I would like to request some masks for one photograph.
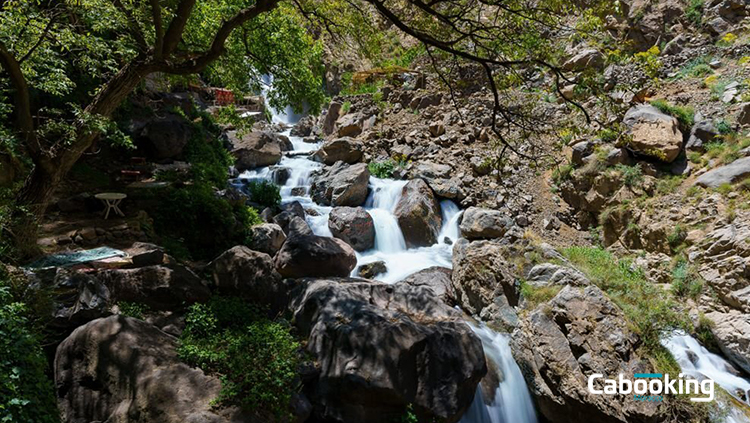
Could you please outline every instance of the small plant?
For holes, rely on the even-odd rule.
[[[530,308],[534,308],[540,304],[548,301],[558,294],[563,287],[560,285],[535,286],[521,280],[521,295],[528,303]]]
[[[409,403],[406,410],[403,415],[402,415],[397,419],[394,420],[394,423],[417,423],[418,419],[416,415],[413,410],[413,405]]]
[[[219,123],[230,126],[237,130],[238,138],[252,131],[254,120],[251,118],[247,118],[241,117],[234,104],[231,104],[226,106],[218,108],[218,109],[215,113],[215,120]]]
[[[734,132],[734,130],[729,122],[728,122],[724,119],[720,119],[722,120],[717,121],[715,125],[717,131],[722,135],[726,135],[730,134]]]
[[[685,16],[689,22],[696,26],[700,26],[702,22],[704,6],[704,0],[690,0],[685,10]]]
[[[122,301],[117,304],[120,310],[120,314],[137,319],[143,319],[145,312],[149,309],[146,305],[138,303]]]
[[[717,192],[723,195],[727,195],[733,191],[733,186],[729,183],[723,183],[716,188],[716,192]]]
[[[349,112],[351,108],[352,105],[350,101],[347,100],[342,104],[341,111],[345,114]]]
[[[673,227],[671,232],[667,236],[667,240],[671,248],[675,249],[684,242],[687,236],[686,230],[679,224],[678,224]]]
[[[614,167],[622,174],[623,184],[628,187],[632,188],[642,183],[643,179],[642,169],[638,166],[630,166],[619,164]]]
[[[695,338],[706,348],[711,351],[717,352],[721,351],[713,334],[713,329],[716,324],[701,312],[699,312],[698,323],[695,329]]]
[[[662,178],[657,182],[656,188],[658,193],[665,195],[674,192],[684,179],[684,177],[680,175],[675,175]]]
[[[634,56],[636,63],[640,64],[644,71],[649,77],[653,78],[657,77],[662,66],[662,63],[659,59],[660,50],[658,46],[655,45],[646,51],[637,53]]]
[[[717,42],[717,46],[727,47],[733,45],[738,38],[737,35],[734,34],[730,32],[721,37],[721,39]]]
[[[248,206],[247,209],[247,216],[248,214],[246,221],[248,226],[251,227],[262,224],[263,223],[263,219],[261,218],[259,213],[257,209],[253,207]]]
[[[391,159],[385,159],[387,160],[369,162],[368,169],[371,174],[376,177],[383,179],[392,177],[393,172],[396,168],[396,162]]]
[[[678,297],[697,299],[701,294],[703,287],[703,281],[684,260],[679,260],[672,270],[672,282],[671,289],[674,295]]]
[[[651,100],[650,104],[661,111],[663,113],[668,114],[676,118],[685,128],[689,128],[693,126],[695,113],[693,108],[688,106],[681,106],[673,105],[662,99]]]
[[[280,190],[279,186],[270,181],[264,180],[259,181],[252,181],[248,184],[247,188],[251,201],[263,207],[277,208],[281,202]]]
[[[619,137],[620,133],[617,130],[609,128],[603,128],[598,132],[598,136],[603,142],[608,143],[615,143]]]
[[[553,181],[558,185],[563,182],[571,179],[574,168],[572,164],[568,163],[558,167],[553,171],[552,176]]]

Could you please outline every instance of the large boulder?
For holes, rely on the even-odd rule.
[[[584,422],[649,422],[664,421],[663,408],[659,403],[633,400],[630,395],[596,395],[588,392],[588,377],[596,372],[615,379],[620,372],[628,377],[634,373],[650,373],[654,370],[649,361],[640,358],[636,352],[639,342],[639,336],[631,330],[623,313],[598,287],[590,286],[583,289],[566,286],[549,302],[541,305],[522,319],[511,340],[512,353],[522,371],[530,391],[536,400],[537,408],[546,421],[557,423],[577,421]],[[602,389],[602,378],[595,382],[597,389]]]
[[[310,136],[315,125],[315,116],[308,115],[300,119],[294,126],[290,132],[290,135],[300,137],[305,137]]]
[[[268,254],[252,250],[245,246],[236,246],[223,253],[208,265],[211,272],[214,285],[219,292],[248,299],[259,304],[269,305],[275,305],[282,296],[283,292],[280,286],[280,276],[275,270],[273,260]]]
[[[347,113],[339,118],[336,122],[337,134],[340,137],[354,137],[362,133],[364,124],[365,117],[360,113]]]
[[[244,135],[239,139],[237,131],[229,131],[228,134],[233,147],[232,154],[235,158],[235,167],[241,172],[250,169],[274,165],[279,162],[284,151],[290,151],[293,147],[290,141],[285,137],[264,131],[254,131]]]
[[[323,135],[328,135],[332,134],[335,128],[336,122],[339,118],[341,109],[343,104],[337,101],[332,101],[325,115],[324,116],[322,125]]]
[[[715,137],[720,134],[714,125],[711,120],[701,120],[703,121],[696,122],[691,129],[690,135],[685,148],[690,151],[705,151],[705,145],[713,141]]]
[[[744,157],[731,163],[711,170],[703,174],[696,179],[695,185],[711,188],[716,188],[724,184],[731,184],[742,180],[750,176],[750,157]]]
[[[196,274],[187,268],[178,264],[148,266],[131,269],[110,269],[100,271],[97,275],[108,287],[114,300],[141,303],[146,305],[155,310],[170,310],[182,305],[206,301],[210,296],[210,290]]]
[[[181,362],[177,354],[177,339],[163,332],[154,326],[140,320],[119,315],[109,317],[97,319],[79,327],[58,346],[54,363],[55,383],[62,420],[69,423],[110,422],[129,422],[196,423],[200,422],[223,423],[236,420],[214,414],[213,402],[218,396],[222,385],[218,378],[205,375],[200,369],[192,368]]]
[[[712,321],[711,331],[717,344],[725,356],[741,368],[746,372],[750,372],[750,315],[735,310],[731,310],[727,313],[715,312],[706,313],[706,317]]]
[[[401,283],[393,285],[357,279],[310,279],[300,281],[303,291],[293,302],[294,322],[301,335],[307,338],[307,348],[320,365],[317,377],[306,386],[314,406],[314,415],[322,421],[369,423],[389,422],[402,416],[409,405],[421,421],[457,422],[472,402],[477,385],[487,370],[481,342],[462,320],[460,313],[437,300],[430,289]]]
[[[470,240],[500,238],[513,226],[513,220],[500,211],[474,207],[470,207],[463,214],[460,226],[461,236]]]
[[[573,71],[580,71],[585,69],[600,68],[604,65],[604,57],[602,53],[595,49],[583,49],[568,59],[562,66],[564,70]]]
[[[360,163],[352,165],[348,165],[342,162],[338,162],[319,175],[314,178],[311,188],[311,195],[314,201],[319,204],[337,206],[347,206],[354,207],[363,205],[367,198],[368,192],[368,187],[370,174],[366,164]]]
[[[355,251],[345,242],[339,239],[317,236],[308,230],[296,230],[295,228],[307,227],[306,223],[299,218],[293,218],[287,240],[274,258],[275,267],[282,276],[288,278],[315,277],[344,277],[349,275],[356,265],[357,260]]]
[[[397,283],[406,284],[415,287],[425,287],[431,290],[436,298],[451,306],[456,304],[456,295],[452,283],[452,270],[448,268],[435,266],[413,273]]]
[[[536,265],[529,270],[525,281],[532,286],[541,287],[556,285],[564,285],[583,286],[591,284],[584,274],[575,268],[549,263],[542,263]]]
[[[335,207],[329,215],[328,226],[333,236],[344,241],[357,251],[364,251],[370,249],[374,246],[375,234],[375,228],[373,219],[367,211],[361,207]]]
[[[628,144],[628,148],[638,154],[651,157],[670,163],[676,159],[682,148],[683,138],[677,119],[663,113],[651,105],[640,105],[628,110],[624,118],[624,124],[628,127],[631,138]]]
[[[248,243],[248,247],[253,250],[265,253],[273,257],[286,240],[286,235],[281,226],[273,223],[267,223],[254,226],[251,228]]]
[[[325,142],[313,156],[314,160],[321,162],[327,165],[332,165],[339,161],[342,161],[348,164],[358,163],[362,157],[363,146],[361,142],[349,137],[342,137]]]
[[[408,247],[416,247],[427,246],[435,244],[442,225],[441,208],[432,190],[423,179],[415,179],[408,182],[404,187],[395,209],[394,214],[403,233]]]
[[[174,158],[181,155],[192,134],[191,126],[183,117],[170,114],[162,118],[159,118],[146,122],[143,126],[139,134],[141,140],[145,142],[144,148],[157,159]]]
[[[454,244],[452,264],[453,264],[452,283],[458,303],[463,309],[472,314],[481,315],[486,308],[488,313],[498,300],[502,296],[509,305],[514,306],[518,304],[519,296],[517,282],[507,267],[503,246],[491,241],[476,241],[470,242],[465,239],[461,239]]]

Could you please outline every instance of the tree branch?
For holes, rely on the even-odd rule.
[[[163,40],[163,50],[162,52],[165,57],[170,55],[176,48],[180,40],[189,17],[196,2],[196,0],[182,0],[178,5],[175,16],[170,23]]]
[[[151,5],[152,13],[155,29],[155,36],[154,55],[157,60],[161,59],[163,53],[164,39],[164,34],[162,14],[161,7],[158,0],[151,0]]]

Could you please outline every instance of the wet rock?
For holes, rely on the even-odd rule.
[[[402,284],[393,285],[354,279],[307,279],[302,281],[303,291],[293,303],[294,322],[302,336],[307,338],[307,348],[320,365],[318,376],[308,384],[307,390],[314,407],[313,416],[320,420],[371,423],[380,423],[400,418],[410,403],[419,420],[457,422],[471,404],[478,382],[487,371],[481,343],[461,318],[459,313],[436,299],[430,289]]]
[[[286,241],[274,258],[274,263],[277,270],[284,278],[317,277],[344,277],[349,275],[356,265],[356,253],[350,246],[340,239],[317,236],[307,231],[294,229],[298,227],[307,227],[306,223],[299,218],[295,217],[290,225],[290,230]]]
[[[459,305],[469,313],[477,315],[484,309],[494,303],[496,297],[505,296],[510,305],[517,306],[519,297],[518,285],[513,275],[509,270],[503,252],[503,248],[497,243],[490,241],[476,241],[470,242],[465,239],[460,239],[454,244],[452,262],[453,266],[452,283]]]
[[[373,219],[367,211],[361,207],[335,207],[329,215],[328,226],[333,236],[342,240],[348,244],[357,251],[364,251],[373,248],[375,237],[375,228]]]
[[[285,233],[279,225],[267,223],[264,224],[253,226],[250,231],[248,246],[251,250],[262,252],[272,256],[281,248],[286,239]]]
[[[223,294],[242,297],[258,304],[271,305],[272,310],[280,310],[284,305],[284,291],[281,287],[279,274],[275,271],[273,259],[268,254],[252,250],[244,246],[236,246],[223,253],[208,265],[211,273],[213,282],[217,290]]]
[[[347,165],[342,162],[338,162],[313,180],[311,191],[311,195],[314,201],[319,204],[337,206],[347,206],[354,207],[363,205],[367,198],[369,179],[370,174],[366,164],[362,163],[351,165]]]
[[[201,279],[189,269],[178,264],[148,266],[132,269],[117,269],[103,270],[97,273],[97,277],[105,283],[116,301],[126,301],[144,304],[155,310],[170,310],[183,305],[198,302],[205,302],[210,296],[210,292]]]
[[[461,236],[470,240],[500,238],[504,235],[513,224],[513,221],[502,212],[495,210],[471,207],[464,212],[460,225]]]
[[[219,394],[222,385],[218,378],[206,375],[199,369],[190,367],[179,360],[177,353],[177,338],[163,332],[152,325],[137,319],[118,315],[92,321],[78,328],[58,346],[55,358],[55,380],[59,409],[63,420],[70,423],[150,421],[168,423],[200,422],[229,423],[230,419],[226,419],[214,413],[213,401]]]
[[[324,143],[318,151],[313,155],[313,159],[328,165],[332,165],[339,161],[349,164],[357,163],[361,160],[363,148],[362,143],[350,137],[342,137]]]
[[[358,271],[358,276],[368,279],[373,279],[378,276],[387,272],[388,270],[385,261],[377,261],[361,265]]]
[[[583,289],[566,286],[549,302],[541,305],[522,319],[511,340],[511,349],[531,392],[544,419],[553,423],[574,421],[589,422],[648,422],[661,421],[666,417],[661,403],[633,401],[632,396],[624,395],[596,395],[589,392],[587,386],[589,374],[598,373],[614,378],[617,374],[649,373],[654,370],[648,361],[638,356],[636,349],[639,343],[638,335],[631,330],[621,310],[597,287],[589,286]],[[594,385],[602,390],[602,383],[600,378]]]
[[[627,127],[632,138],[628,144],[628,148],[636,153],[658,159],[665,162],[671,162],[675,160],[681,151],[683,140],[677,119],[661,112],[653,106],[647,105],[639,105],[629,110],[624,117],[624,122]]]
[[[394,214],[404,235],[405,240],[408,247],[415,247],[435,245],[442,223],[441,209],[431,188],[422,179],[415,179],[408,182],[404,187],[400,198],[395,209]]]
[[[695,185],[711,188],[716,188],[724,184],[731,184],[742,180],[750,175],[750,157],[743,157],[731,163],[711,170],[703,174],[696,179]]]
[[[456,305],[456,297],[452,283],[452,269],[435,266],[417,272],[410,275],[404,279],[398,282],[416,287],[425,287],[430,289],[434,294],[434,296],[449,305]]]

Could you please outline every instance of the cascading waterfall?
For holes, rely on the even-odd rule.
[[[537,419],[531,397],[520,369],[512,357],[507,335],[494,332],[484,325],[469,324],[472,329],[482,342],[486,358],[493,362],[502,376],[502,380],[496,389],[491,403],[486,404],[482,390],[478,388],[472,405],[460,422],[465,423],[536,423]]]
[[[373,219],[376,232],[374,249],[357,254],[358,266],[377,261],[384,261],[388,270],[385,274],[379,275],[377,279],[387,283],[394,283],[416,272],[433,266],[452,267],[452,245],[459,237],[459,222],[462,212],[454,202],[447,200],[440,201],[443,224],[436,244],[426,247],[408,249],[394,212],[407,181],[371,177],[369,182],[370,194],[364,206]],[[482,393],[479,387],[471,408],[461,422],[466,423],[537,423],[533,407],[523,378],[511,355],[507,336],[496,333],[486,327],[469,324],[482,341],[487,358],[495,363],[504,376],[503,382],[498,386],[492,404],[485,404]],[[318,205],[310,199],[311,174],[323,165],[313,161],[305,153],[310,153],[320,148],[320,143],[304,143],[300,137],[290,136],[288,131],[282,134],[288,136],[293,146],[293,151],[283,157],[277,167],[289,169],[289,177],[280,190],[283,204],[298,201],[307,211],[307,221],[314,233],[320,236],[332,236],[328,226],[328,220],[332,207]],[[269,167],[243,173],[239,178],[247,180],[272,179],[273,174]],[[271,109],[274,123],[292,123],[294,117],[282,112]],[[356,276],[357,267],[351,275]]]

